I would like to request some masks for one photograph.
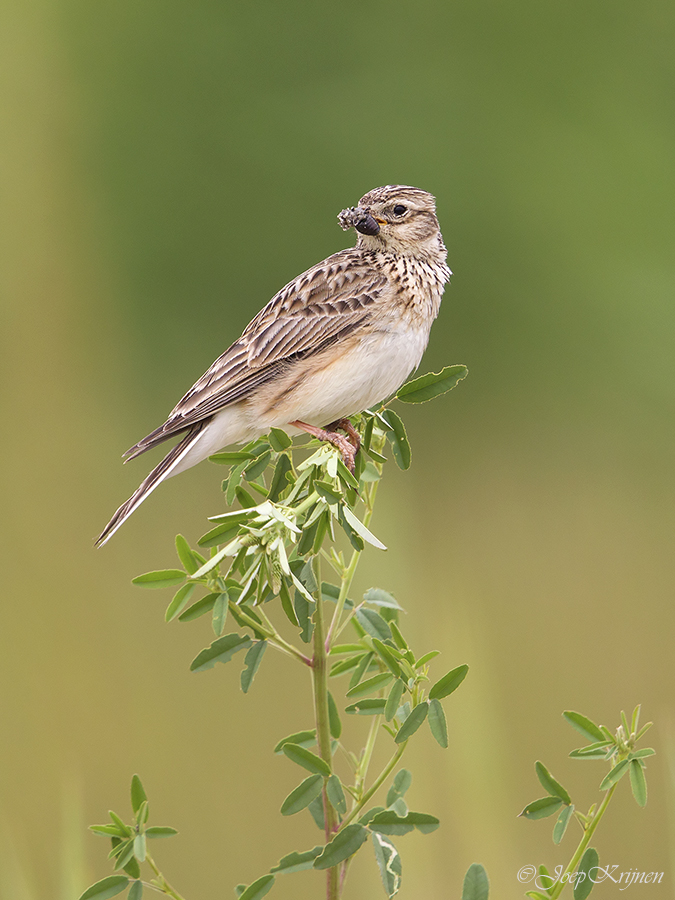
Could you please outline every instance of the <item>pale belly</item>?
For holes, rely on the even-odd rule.
[[[338,355],[331,351],[330,362],[307,360],[307,374],[285,394],[276,390],[267,397],[263,394],[251,407],[256,419],[268,421],[270,425],[282,426],[296,419],[315,425],[324,426],[340,418],[355,414],[390,396],[419,364],[428,340],[428,330],[413,333],[408,329],[404,331],[380,332],[361,339]]]
[[[393,394],[419,364],[428,342],[429,328],[415,329],[408,327],[364,336],[350,345],[346,342],[340,344],[341,354],[331,348],[325,353],[297,363],[276,381],[257,390],[254,397],[227,407],[215,415],[188,453],[171,474],[175,475],[228,445],[253,440],[273,427],[281,427],[290,434],[299,434],[300,430],[288,424],[296,420],[323,427],[340,418],[356,414]]]

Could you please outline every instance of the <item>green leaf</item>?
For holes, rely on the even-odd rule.
[[[574,750],[569,753],[569,758],[586,759],[606,759],[607,757],[608,747],[613,746],[613,742],[605,742],[602,746],[592,745]]]
[[[392,595],[385,591],[379,588],[370,588],[364,593],[363,598],[364,602],[377,606],[397,609],[402,611],[403,609]]]
[[[639,759],[647,757],[655,754],[655,750],[651,748],[644,748],[633,752],[630,754],[629,759]]]
[[[439,373],[428,373],[404,384],[396,394],[396,398],[407,403],[421,403],[426,402],[453,389],[457,384],[467,376],[469,370],[463,365],[452,365],[443,368]]]
[[[314,487],[320,497],[326,500],[328,504],[334,507],[341,500],[342,496],[339,490],[335,487],[333,483],[325,481],[315,480],[314,483]]]
[[[335,837],[328,843],[321,854],[314,862],[314,868],[319,869],[332,868],[355,853],[368,838],[368,829],[357,823],[353,823],[337,833]]]
[[[404,683],[398,678],[391,687],[384,710],[385,721],[389,722],[393,719],[400,705],[400,703],[405,687]]]
[[[133,838],[123,843],[116,850],[116,862],[114,868],[115,871],[121,869],[126,869],[127,865],[134,859],[135,840]]]
[[[311,617],[314,610],[314,604],[310,604],[301,591],[296,590],[294,597],[294,608],[298,622],[302,630],[300,636],[303,642],[308,643],[311,641],[314,627]]]
[[[284,744],[291,743],[305,748],[314,745],[316,742],[316,729],[305,730],[292,734],[278,742],[273,751],[276,754],[282,754]]]
[[[440,655],[440,651],[433,650],[423,655],[423,656],[416,660],[414,666],[416,669],[421,668],[437,656]]]
[[[131,836],[133,833],[133,829],[125,824],[117,814],[113,811],[109,809],[109,815],[114,824],[115,824],[123,835],[127,836]]]
[[[462,900],[488,900],[489,892],[489,883],[487,873],[482,865],[473,863],[468,869],[463,883]]]
[[[456,690],[465,678],[469,669],[468,665],[460,665],[449,672],[433,685],[429,692],[429,700],[437,699],[439,700],[448,696]]]
[[[101,825],[92,825],[88,827],[93,833],[108,837],[112,836],[117,837],[127,837],[128,832],[120,830],[120,827],[115,824],[111,825],[107,824]]]
[[[563,716],[568,723],[591,742],[605,742],[606,736],[602,731],[600,727],[583,715],[573,711],[564,711]]]
[[[278,428],[272,427],[269,433],[269,442],[273,450],[277,452],[281,452],[289,448],[292,443],[292,438],[284,431]]]
[[[228,506],[232,505],[235,499],[236,494],[236,490],[241,480],[244,470],[248,464],[248,461],[242,461],[231,469],[227,481],[223,481],[223,489],[227,483],[227,487],[225,493],[226,502]]]
[[[288,486],[287,473],[292,472],[292,466],[287,454],[281,454],[278,459],[272,476],[268,498],[271,502],[276,502],[281,494]]]
[[[350,679],[349,688],[350,689],[356,686],[360,681],[364,674],[368,669],[373,658],[373,653],[370,652],[361,656]],[[337,673],[338,665],[340,664],[336,664],[333,671]]]
[[[282,608],[286,616],[293,626],[299,627],[299,622],[292,603],[288,587],[286,581],[282,578],[280,586],[279,596],[281,601]]]
[[[169,826],[151,826],[145,829],[145,833],[148,838],[158,839],[159,838],[167,838],[178,834],[177,830]]]
[[[329,801],[337,812],[342,816],[346,814],[347,810],[347,804],[345,795],[340,780],[337,775],[333,774],[328,780],[326,785],[326,789]]]
[[[519,815],[534,820],[547,817],[556,813],[564,803],[559,797],[548,796],[537,800],[527,805]]]
[[[328,763],[320,757],[304,747],[297,744],[289,743],[282,744],[282,752],[292,761],[311,772],[327,776],[331,775],[331,769]]]
[[[448,736],[446,719],[443,708],[439,700],[434,699],[430,701],[428,716],[429,724],[432,734],[440,746],[443,748],[448,748]]]
[[[410,812],[405,817],[399,816],[394,810],[384,810],[371,819],[369,825],[371,830],[390,835],[404,835],[416,828],[423,833],[429,833],[437,829],[441,823],[437,818],[429,814]]]
[[[593,872],[597,873],[599,858],[597,851],[593,848],[589,847],[584,853],[577,869],[577,873],[574,883],[574,888],[573,892],[574,900],[585,900],[591,892],[595,882]]]
[[[132,778],[130,791],[131,803],[134,814],[137,813],[142,803],[148,799],[139,776],[135,773]]]
[[[624,759],[611,769],[609,773],[605,777],[601,783],[599,789],[603,791],[609,789],[612,785],[616,783],[629,771],[630,761],[626,759]]]
[[[564,835],[574,810],[574,805],[565,805],[560,811],[553,830],[553,840],[554,844],[559,845]]]
[[[79,900],[106,900],[124,891],[129,883],[129,877],[121,875],[113,875],[99,881],[90,887],[80,896]]]
[[[311,850],[302,852],[293,852],[283,857],[278,864],[270,870],[272,873],[285,874],[289,874],[313,868],[313,863],[316,858],[322,851],[324,847],[318,846]]]
[[[364,655],[350,655],[332,665],[330,672],[330,677],[335,677],[355,669],[358,669],[363,661]]]
[[[268,451],[261,455],[254,461],[251,462],[244,470],[243,474],[247,481],[252,481],[262,474],[271,460],[271,453]]]
[[[367,461],[360,475],[360,481],[367,483],[375,482],[380,480],[381,476],[373,462]]]
[[[244,660],[245,668],[241,674],[241,687],[243,692],[247,693],[251,685],[255,675],[260,665],[268,642],[264,640],[255,642],[249,649]]]
[[[373,645],[378,655],[389,669],[394,676],[400,678],[402,674],[400,665],[399,664],[392,649],[377,638],[373,638]]]
[[[178,615],[179,622],[192,621],[211,611],[214,606],[216,601],[220,595],[219,593],[212,593],[204,596]]]
[[[147,799],[142,801],[135,815],[136,823],[138,825],[144,825],[148,821],[149,815],[149,805]]]
[[[384,807],[380,806],[376,806],[371,808],[358,819],[358,822],[361,824],[367,825],[373,818],[381,812],[384,811]]]
[[[186,576],[184,571],[176,569],[169,569],[145,573],[132,579],[132,584],[146,588],[163,588],[179,584],[185,580]]]
[[[144,833],[140,833],[135,836],[134,843],[133,853],[139,862],[144,862],[146,857],[146,842]]]
[[[323,782],[323,776],[320,774],[313,774],[307,778],[286,797],[281,807],[281,814],[285,816],[293,815],[304,809],[322,792]]]
[[[358,489],[358,482],[354,475],[348,470],[340,456],[337,456],[337,474],[345,485],[354,489]]]
[[[128,895],[127,900],[142,900],[143,890],[143,884],[139,879],[133,882]]]
[[[408,769],[401,769],[396,775],[388,792],[386,798],[387,806],[391,806],[397,799],[402,798],[411,786],[412,779],[412,775]]]
[[[394,621],[390,621],[389,625],[392,632],[393,639],[398,648],[405,653],[409,650],[407,643],[400,630],[398,625]],[[434,651],[432,652],[438,653],[438,651]]]
[[[376,548],[382,550],[388,549],[378,538],[373,535],[370,531],[346,505],[342,505],[341,511],[347,522],[359,536]]]
[[[228,602],[229,598],[227,592],[218,594],[213,607],[212,618],[212,627],[216,638],[221,636],[225,626],[228,609]]]
[[[416,732],[421,725],[428,714],[429,704],[427,701],[423,701],[415,706],[398,731],[395,738],[395,743],[402,743],[408,739]]]
[[[395,847],[388,839],[377,833],[371,834],[375,855],[384,889],[389,898],[393,898],[400,888],[402,871],[401,858]]]
[[[364,541],[356,532],[345,517],[344,512],[345,507],[341,504],[338,508],[338,513],[337,518],[340,525],[347,536],[352,546],[357,552],[361,552],[364,548]]]
[[[630,761],[630,777],[632,793],[639,806],[644,807],[647,801],[647,786],[643,766],[637,758]]]
[[[133,879],[139,879],[141,876],[140,866],[138,860],[133,856],[129,861],[123,868],[124,872],[128,875]]]
[[[345,708],[346,714],[371,715],[379,715],[383,713],[386,701],[384,699],[370,698],[365,698]]]
[[[259,900],[267,894],[274,884],[275,880],[275,876],[271,874],[266,874],[259,878],[245,889],[243,893],[240,895],[239,900]]]
[[[391,682],[394,676],[388,671],[376,675],[359,683],[354,687],[348,690],[346,695],[349,699],[367,695],[383,688]]]
[[[379,613],[371,609],[364,608],[356,610],[355,618],[364,630],[373,637],[380,639],[382,641],[391,640],[392,636],[389,626]]]
[[[219,545],[225,545],[234,539],[238,532],[241,523],[237,523],[233,524],[232,521],[226,521],[225,523],[218,525],[210,530],[199,539],[198,544],[200,547],[209,548]]]
[[[165,615],[165,621],[168,623],[178,616],[183,610],[189,601],[197,585],[194,583],[186,583],[178,590],[167,608]]]
[[[538,761],[535,764],[535,770],[540,783],[549,794],[561,798],[565,804],[571,804],[571,799],[569,794],[551,774],[542,762]]]
[[[219,464],[228,465],[238,465],[254,458],[254,454],[244,451],[231,451],[227,452],[221,452],[208,457],[209,461]]]
[[[387,433],[387,437],[391,444],[394,457],[399,469],[406,470],[410,467],[411,461],[411,450],[404,424],[399,416],[392,409],[385,409],[382,414],[389,423],[393,430]]]
[[[256,508],[256,501],[250,493],[240,485],[236,485],[235,488],[235,497],[242,507],[247,508]]]
[[[191,664],[190,670],[194,672],[204,671],[211,668],[218,662],[225,663],[229,661],[235,653],[252,645],[250,637],[235,633],[231,633],[216,640],[207,648],[200,652]]]
[[[325,830],[324,805],[322,796],[316,798],[309,804],[308,809],[315,823],[320,831],[324,832]]]
[[[342,732],[342,726],[337,706],[333,697],[330,691],[328,691],[328,709],[330,734],[334,738],[339,739]]]
[[[175,539],[177,554],[186,572],[191,575],[198,570],[200,564],[196,558],[187,541],[181,534],[178,534]]]

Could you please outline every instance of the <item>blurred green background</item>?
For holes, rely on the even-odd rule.
[[[308,687],[286,659],[268,657],[249,696],[240,694],[236,665],[192,677],[188,662],[209,640],[208,623],[163,626],[164,595],[131,588],[132,575],[174,564],[172,541],[178,530],[194,541],[220,506],[220,471],[206,464],[164,485],[100,553],[91,540],[150,467],[149,457],[122,468],[119,454],[151,429],[278,288],[312,263],[350,243],[334,216],[376,185],[400,181],[434,192],[454,274],[422,368],[465,362],[471,374],[453,395],[405,413],[414,453],[413,470],[388,476],[373,527],[390,551],[368,554],[358,585],[389,587],[410,611],[408,627],[418,646],[443,650],[436,674],[467,661],[472,674],[451,702],[451,748],[443,753],[428,736],[410,750],[413,806],[441,816],[441,830],[399,840],[405,866],[402,898],[458,898],[466,866],[478,860],[489,868],[495,899],[522,897],[515,873],[526,864],[567,862],[573,841],[553,848],[549,825],[515,818],[540,792],[532,764],[540,758],[585,806],[594,798],[601,767],[566,759],[579,742],[559,714],[570,707],[614,727],[620,709],[642,702],[659,755],[649,765],[650,803],[640,811],[623,783],[596,841],[602,861],[666,874],[660,886],[643,887],[640,896],[673,897],[673,755],[674,411],[675,7],[665,0],[543,3],[539,0],[427,2],[215,2],[211,0],[3,0],[0,45],[2,121],[2,505],[3,595],[0,636],[0,891],[1,900],[68,900],[107,871],[104,841],[83,831],[109,809],[127,810],[130,775],[142,774],[156,822],[178,826],[182,835],[155,848],[167,876],[188,899],[233,897],[232,885],[254,879],[289,850],[313,845],[318,836],[307,815],[281,821],[277,809],[298,775],[270,749],[288,726],[307,727]],[[375,864],[364,852],[352,868],[347,896],[359,900],[381,895]],[[321,897],[322,877],[307,873],[278,880],[274,898]],[[615,896],[618,887],[601,885],[597,897]]]

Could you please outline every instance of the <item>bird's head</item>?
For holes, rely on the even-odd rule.
[[[364,195],[359,202],[358,206],[343,210],[337,218],[344,231],[354,227],[359,234],[358,246],[385,249],[405,255],[432,254],[446,256],[435,208],[435,199],[430,193],[414,187],[397,185],[387,185],[373,190]]]

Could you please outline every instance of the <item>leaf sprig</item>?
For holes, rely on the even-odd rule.
[[[144,589],[173,588],[173,595],[165,610],[165,622],[192,622],[209,615],[214,639],[195,656],[189,669],[203,673],[244,653],[241,688],[250,691],[269,647],[292,657],[310,670],[315,701],[315,726],[295,732],[276,744],[275,752],[303,770],[303,778],[281,803],[281,814],[287,818],[306,810],[323,833],[323,841],[312,849],[291,852],[255,881],[235,888],[239,900],[259,900],[271,890],[277,876],[309,869],[325,870],[330,900],[339,899],[351,857],[366,843],[370,843],[386,895],[393,898],[401,886],[402,860],[392,840],[411,832],[429,833],[440,826],[434,815],[409,810],[406,798],[413,776],[399,764],[409,742],[427,721],[432,736],[443,749],[449,746],[449,731],[443,703],[466,678],[468,666],[459,665],[432,681],[429,670],[439,651],[415,652],[403,633],[401,617],[406,611],[393,595],[380,587],[369,588],[358,601],[351,596],[355,571],[366,545],[385,552],[385,543],[370,529],[375,500],[388,452],[402,470],[412,465],[412,449],[402,419],[388,403],[352,419],[361,440],[352,474],[333,446],[313,440],[299,447],[279,428],[237,450],[217,453],[210,460],[228,468],[222,486],[226,509],[210,517],[210,527],[193,546],[180,534],[175,543],[179,566],[145,573],[132,581]],[[135,824],[127,826],[112,813],[113,825],[93,827],[113,839],[112,857],[116,873],[93,886],[83,900],[103,900],[129,887],[131,900],[141,897],[140,864],[155,865],[147,853],[146,838],[160,836],[147,826],[147,801],[138,780],[131,785]],[[450,390],[468,373],[464,366],[451,366],[408,382],[394,398],[406,403],[423,403]],[[364,718],[365,744],[357,752],[343,743],[340,707],[346,714]],[[390,741],[391,758],[374,778],[368,770],[379,735]],[[181,899],[157,870],[153,887],[177,900]],[[384,805],[373,805],[385,790]]]
[[[598,852],[589,843],[621,779],[630,772],[631,791],[639,806],[644,807],[647,801],[646,768],[645,759],[656,752],[651,748],[637,749],[637,744],[651,726],[650,722],[639,728],[640,710],[639,704],[633,712],[630,726],[625,713],[621,711],[621,723],[613,733],[603,725],[599,725],[578,712],[568,711],[563,713],[564,719],[590,743],[569,753],[572,759],[605,761],[610,767],[600,782],[599,790],[606,793],[601,803],[592,805],[587,813],[583,813],[574,805],[568,792],[541,762],[535,762],[535,772],[547,795],[528,804],[519,815],[532,820],[558,815],[553,830],[553,843],[560,844],[571,820],[575,818],[581,827],[582,838],[561,878],[554,878],[544,866],[540,867],[539,882],[547,888],[546,892],[528,891],[525,895],[536,900],[555,900],[568,881],[574,884],[574,900],[584,900],[590,893],[594,883],[589,873],[598,866]]]

